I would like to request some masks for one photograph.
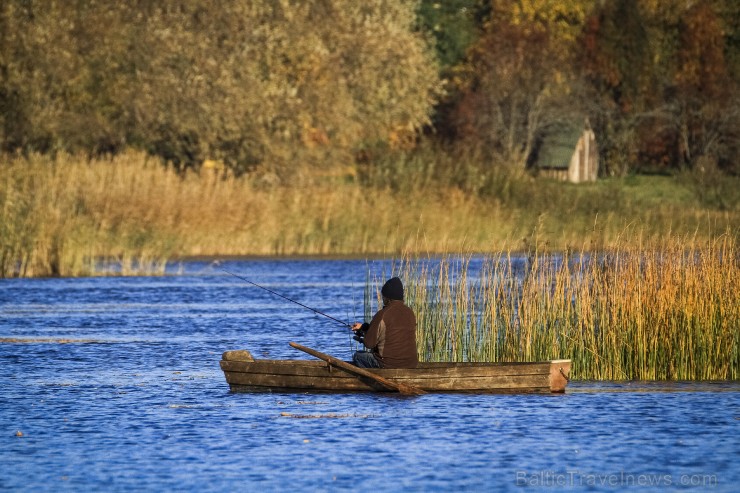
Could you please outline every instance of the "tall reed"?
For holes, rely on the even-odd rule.
[[[181,174],[142,153],[130,151],[105,160],[69,155],[20,157],[0,155],[0,276],[73,276],[106,273],[110,265],[123,274],[158,273],[173,259],[195,256],[260,255],[390,255],[408,251],[419,252],[518,250],[547,244],[548,249],[560,251],[589,239],[588,250],[610,248],[627,224],[639,224],[648,240],[670,233],[685,234],[696,231],[701,238],[714,238],[713,231],[731,228],[737,234],[740,217],[736,209],[720,210],[706,209],[695,203],[662,201],[648,204],[629,195],[627,186],[611,181],[578,187],[499,172],[482,177],[480,166],[455,162],[448,156],[426,155],[384,170],[384,179],[355,175],[350,167],[340,172],[320,172],[297,165],[292,183],[271,183],[264,174],[236,177],[211,169]],[[451,168],[450,174],[439,180],[436,168]]]
[[[417,314],[420,359],[430,361],[529,361],[568,358],[573,360],[573,375],[580,379],[708,380],[738,378],[740,354],[740,304],[737,297],[740,287],[739,258],[735,236],[725,235],[707,243],[675,238],[656,245],[641,245],[630,240],[603,254],[582,253],[561,255],[536,253],[526,258],[505,253],[480,257],[445,256],[438,260],[407,257],[395,270],[407,283],[407,301]]]

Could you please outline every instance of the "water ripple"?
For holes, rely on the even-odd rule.
[[[316,490],[503,491],[577,489],[619,491],[636,486],[645,491],[687,490],[733,491],[740,480],[740,385],[736,382],[676,383],[630,382],[572,382],[566,395],[427,395],[416,397],[370,394],[230,394],[218,365],[222,351],[246,347],[259,357],[304,358],[286,344],[292,339],[346,358],[351,349],[346,331],[288,303],[209,270],[207,265],[183,266],[184,274],[158,278],[124,278],[15,280],[0,282],[0,489],[14,491],[135,491]],[[232,261],[227,268],[282,291],[312,306],[347,319],[361,319],[365,261]]]

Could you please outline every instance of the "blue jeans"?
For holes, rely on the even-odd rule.
[[[378,361],[375,357],[373,352],[369,351],[356,351],[353,355],[353,364],[358,367],[363,368],[380,368],[380,365]]]

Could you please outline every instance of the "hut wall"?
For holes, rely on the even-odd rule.
[[[569,179],[568,174],[568,169],[564,168],[540,168],[538,172],[539,176],[540,176],[561,181],[566,181]]]
[[[598,173],[598,155],[596,151],[595,136],[592,130],[588,129],[583,132],[578,141],[570,162],[567,172],[567,180],[573,183],[579,183],[587,181],[595,181]]]

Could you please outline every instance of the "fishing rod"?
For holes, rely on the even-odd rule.
[[[352,328],[352,325],[331,316],[316,309],[310,307],[265,287],[253,282],[246,278],[231,272],[220,266],[217,261],[213,264],[220,270],[249,284],[266,291],[274,295],[296,304],[317,314],[325,317],[340,324],[345,327]]]

